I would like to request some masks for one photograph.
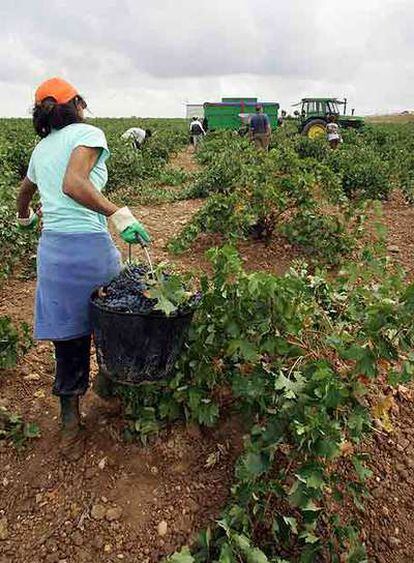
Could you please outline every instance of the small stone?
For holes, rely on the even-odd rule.
[[[380,487],[375,487],[371,492],[372,496],[375,498],[381,498],[383,495],[383,493]]]
[[[101,499],[102,502],[106,504],[108,501],[108,499],[104,496],[102,496]]]
[[[382,512],[384,516],[388,517],[390,513],[389,514],[389,509],[385,506],[382,507]]]
[[[399,546],[401,542],[398,538],[391,536],[390,538],[389,536],[388,542],[389,546],[394,548]]]
[[[78,547],[83,545],[83,538],[80,532],[76,530],[72,536],[72,540],[75,545],[78,546]]]
[[[404,450],[407,449],[410,445],[410,441],[408,439],[404,438],[402,438],[399,442],[399,443]]]
[[[91,512],[91,517],[96,520],[101,520],[105,517],[106,511],[106,507],[102,505],[98,504],[92,507]]]
[[[111,522],[114,521],[118,520],[121,517],[122,513],[122,508],[118,507],[114,507],[116,508],[109,508],[106,512],[106,519]]]
[[[107,459],[105,456],[98,464],[99,469],[102,470],[104,469],[107,463]]]
[[[38,381],[40,380],[40,376],[38,374],[33,373],[33,374],[26,375],[23,379],[27,381]]]
[[[168,527],[167,522],[163,520],[158,525],[157,529],[158,535],[162,537],[166,535],[167,533]]]
[[[388,251],[394,253],[398,253],[400,252],[400,248],[396,245],[389,245],[387,248]]]
[[[124,555],[122,553],[118,553],[120,554],[117,554],[117,558],[121,560],[125,559],[124,558]]]
[[[105,544],[104,548],[104,552],[107,553],[111,553],[112,549],[112,545],[110,544]]]
[[[77,551],[77,561],[84,563],[89,563],[90,561],[90,555],[88,551],[82,548]]]
[[[410,458],[410,457],[406,459],[406,464],[408,468],[413,468],[414,466],[414,458]]]
[[[90,479],[94,477],[96,473],[96,469],[93,467],[88,467],[85,471],[85,477],[86,479]]]
[[[150,472],[154,475],[157,475],[159,471],[157,467],[156,466],[152,466],[150,471],[152,471]]]
[[[188,505],[187,508],[189,512],[191,512],[195,513],[199,510],[200,506],[199,505],[194,499],[190,498],[188,501]]]
[[[8,526],[8,522],[6,517],[2,517],[1,519],[0,517],[0,541],[3,541],[8,539],[9,535]]]

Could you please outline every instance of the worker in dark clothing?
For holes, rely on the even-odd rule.
[[[251,117],[249,126],[250,128],[250,138],[254,141],[256,148],[261,149],[268,150],[270,142],[271,130],[270,122],[269,118],[267,114],[263,113],[263,109],[261,105],[256,105],[256,113]]]
[[[279,127],[283,127],[285,126],[286,112],[285,110],[282,110],[280,117],[278,119],[278,125]]]
[[[204,128],[201,122],[198,117],[193,117],[190,126],[190,139],[191,143],[194,147],[194,151],[196,151],[199,144],[203,138],[206,133]]]

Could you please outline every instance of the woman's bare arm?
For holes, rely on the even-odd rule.
[[[89,178],[90,173],[100,155],[101,149],[81,146],[73,150],[68,164],[64,178],[63,185],[63,193],[73,199],[78,203],[94,211],[102,214],[106,216],[110,216],[118,210],[117,206],[111,202],[96,189]]]
[[[37,185],[35,184],[26,176],[21,183],[19,191],[17,198],[17,202],[18,218],[28,218],[30,213],[30,204],[34,195],[37,190]]]

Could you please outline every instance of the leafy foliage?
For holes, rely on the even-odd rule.
[[[351,145],[346,145],[339,150],[331,152],[328,159],[329,164],[333,170],[339,174],[341,179],[342,187],[346,195],[352,198],[373,199],[383,200],[387,199],[392,187],[390,179],[390,173],[388,165],[380,156],[375,149],[365,146]]]
[[[146,280],[148,288],[146,292],[147,296],[155,301],[154,309],[163,313],[168,316],[181,309],[194,305],[198,298],[188,287],[188,279],[186,283],[182,276],[176,273],[166,271],[167,265],[160,262],[154,269],[153,275],[147,275]]]
[[[287,556],[299,546],[304,560],[311,560],[329,549],[333,555],[349,553],[358,546],[354,529],[331,518],[328,490],[338,499],[349,488],[363,490],[363,482],[369,475],[363,458],[354,456],[350,444],[359,442],[370,426],[370,410],[365,398],[369,384],[380,374],[384,360],[403,376],[403,364],[412,369],[411,349],[414,343],[414,331],[412,325],[414,287],[404,285],[401,273],[391,271],[386,258],[375,258],[367,249],[364,263],[352,263],[343,268],[337,279],[329,279],[322,270],[312,274],[303,263],[282,278],[259,272],[244,273],[239,257],[230,246],[209,251],[214,269],[213,279],[202,279],[203,298],[191,330],[184,357],[178,362],[175,375],[169,380],[124,394],[134,428],[129,429],[147,436],[163,422],[181,417],[208,426],[216,423],[223,407],[221,400],[224,391],[232,397],[233,407],[243,413],[251,431],[239,460],[231,499],[208,543],[202,541],[193,554],[195,561],[264,561]],[[345,486],[337,469],[337,460],[347,465],[352,481]],[[328,530],[329,543],[323,541],[322,529]]]
[[[24,322],[20,328],[21,335],[19,332],[13,325],[9,317],[5,316],[0,316],[0,369],[6,369],[14,367],[21,356],[25,354],[32,344],[29,328]]]
[[[25,423],[19,415],[10,413],[6,408],[0,406],[0,440],[5,440],[10,441],[18,448],[22,447],[28,439],[36,438],[40,436],[40,431],[38,427],[35,423]]]
[[[176,238],[170,241],[169,248],[175,252],[181,252],[189,247],[198,234],[208,232],[221,234],[230,241],[250,236],[269,242],[275,233],[287,235],[291,242],[313,252],[311,257],[337,263],[339,257],[349,254],[353,248],[353,243],[359,232],[351,227],[360,223],[361,206],[351,203],[341,189],[341,178],[328,166],[312,158],[300,158],[289,139],[280,145],[276,145],[268,154],[263,152],[258,153],[247,139],[222,135],[222,143],[215,158],[211,153],[210,143],[217,149],[218,134],[204,143],[198,157],[208,165],[187,193],[192,196],[208,197],[206,204]],[[351,215],[356,221],[348,221]],[[327,208],[332,215],[327,217]]]
[[[19,182],[25,174],[30,157],[30,152],[34,145],[34,135],[26,135],[25,127],[26,123],[24,120],[0,120],[0,237],[1,241],[0,250],[0,278],[5,276],[9,273],[12,266],[23,257],[32,254],[37,237],[35,233],[23,233],[18,227],[15,219],[16,215],[14,195]]]
[[[206,204],[169,244],[170,251],[178,253],[189,248],[196,237],[202,233],[220,233],[228,242],[249,236],[270,242],[274,234],[285,235],[291,243],[303,249],[308,259],[336,264],[350,255],[361,232],[365,201],[388,199],[392,189],[401,188],[408,201],[414,201],[414,172],[412,124],[405,126],[366,127],[363,132],[344,130],[344,143],[336,152],[330,149],[324,138],[312,140],[283,129],[274,133],[269,154],[255,152],[247,139],[226,133],[216,133],[207,138],[196,157],[206,166],[186,192],[188,197],[207,197]]]

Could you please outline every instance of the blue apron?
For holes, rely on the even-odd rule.
[[[68,340],[91,334],[89,299],[94,289],[109,282],[119,273],[121,266],[121,257],[108,232],[90,233],[61,233],[47,230],[42,232],[39,244],[37,258],[37,279],[35,313],[35,338],[39,340]]]

